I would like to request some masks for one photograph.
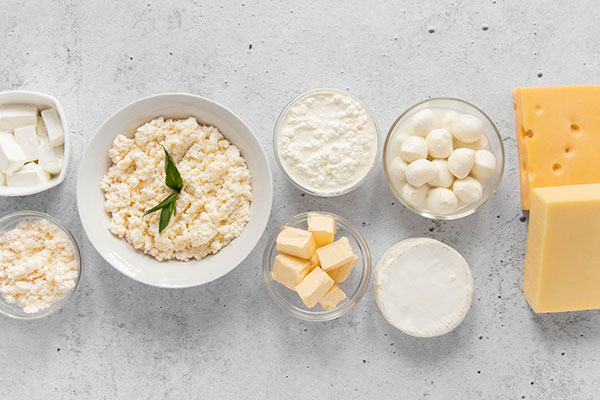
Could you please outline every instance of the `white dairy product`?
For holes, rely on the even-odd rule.
[[[429,209],[435,213],[445,215],[453,213],[457,209],[458,203],[458,199],[454,192],[448,189],[444,188],[432,188],[427,195],[426,202]]]
[[[0,171],[0,186],[2,186],[6,185],[6,174],[4,172]]]
[[[44,122],[40,114],[39,116],[38,114],[37,118],[36,133],[38,137],[38,139],[40,139],[44,138],[48,140],[48,133]]]
[[[314,193],[327,195],[346,191],[364,179],[370,171],[376,160],[378,148],[378,131],[370,113],[362,104],[350,95],[335,91],[321,91],[308,94],[292,104],[282,117],[276,133],[276,149],[283,168],[290,178],[300,186]]]
[[[407,167],[407,163],[400,157],[395,157],[389,165],[389,171],[388,169],[389,176],[392,181],[396,185],[400,184],[405,181],[405,172]]]
[[[139,127],[133,138],[117,135],[108,154],[113,163],[104,177],[101,185],[105,198],[105,208],[111,217],[109,230],[118,237],[123,238],[135,248],[153,256],[160,261],[175,259],[184,261],[201,258],[218,252],[240,234],[249,220],[252,195],[251,175],[239,149],[222,136],[216,127],[199,125],[195,118],[176,120],[158,118]],[[163,144],[174,160],[183,180],[183,187],[177,199],[177,211],[163,232],[159,232],[160,211],[144,216],[144,212],[158,204],[174,191],[165,186],[165,157],[163,149]]]
[[[410,184],[414,186],[419,187],[427,183],[436,177],[438,173],[438,168],[430,161],[424,159],[420,159],[414,161],[408,165],[406,169],[405,174],[406,181]]]
[[[448,169],[447,165],[447,161],[443,159],[434,159],[432,162],[436,167],[438,169],[438,173],[436,177],[428,182],[429,185],[433,187],[443,187],[447,188],[451,186],[454,181],[455,177]]]
[[[19,170],[13,174],[7,176],[7,186],[18,187],[34,187],[46,183],[50,180],[50,176],[48,172],[44,170],[41,166],[33,162],[31,162],[26,164]]]
[[[68,292],[74,288],[78,274],[78,262],[74,245],[68,235],[58,227],[46,220],[41,220],[20,221],[15,228],[4,232],[0,232],[0,293],[8,303],[15,303],[22,307],[25,313],[36,313],[48,307],[55,302],[63,298]]]
[[[475,158],[475,153],[473,150],[465,148],[460,148],[453,151],[450,155],[448,159],[448,168],[450,172],[458,178],[461,179],[467,176],[470,172],[474,164]]]
[[[473,167],[471,171],[471,175],[481,181],[489,177],[494,171],[496,167],[496,160],[494,155],[490,151],[486,150],[477,150],[475,153],[475,158]]]
[[[41,116],[45,125],[49,141],[51,146],[54,147],[60,146],[64,144],[64,134],[61,120],[56,109],[52,108],[41,112]]]
[[[484,133],[483,122],[478,118],[469,114],[462,114],[455,117],[452,122],[451,132],[459,141],[466,143],[473,143],[479,140]]]
[[[14,136],[17,143],[19,144],[25,155],[25,162],[34,161],[38,159],[38,140],[36,132],[36,125],[29,125],[24,127],[14,128]]]
[[[469,176],[463,179],[459,179],[454,182],[453,186],[453,190],[457,197],[462,201],[469,204],[479,201],[482,196],[483,190],[481,183],[476,179]]]
[[[405,162],[409,163],[419,159],[425,159],[428,153],[428,149],[427,142],[422,137],[416,136],[410,136],[402,141],[402,144],[400,150],[400,155]]]
[[[473,280],[470,268],[462,256],[452,248],[437,240],[426,238],[413,238],[399,242],[386,251],[376,266],[374,281],[374,292],[377,305],[386,320],[393,326],[410,335],[421,337],[432,337],[445,334],[457,327],[464,319],[471,305],[473,293]]]
[[[426,198],[430,187],[426,184],[419,187],[415,187],[407,183],[402,186],[401,193],[402,197],[406,202],[414,207],[421,209],[426,207]]]
[[[37,121],[37,108],[35,105],[21,104],[5,104],[0,106],[0,130],[6,130],[11,131],[19,127],[30,125],[35,125]]]
[[[438,127],[438,123],[437,118],[435,114],[432,110],[428,109],[423,109],[418,112],[413,116],[411,118],[408,123],[411,134],[420,136],[424,137],[432,130]]]
[[[38,151],[39,159],[38,164],[46,171],[51,174],[59,174],[62,168],[64,160],[64,146],[51,147],[47,138],[40,138],[39,141]]]
[[[0,132],[0,170],[7,175],[11,175],[25,164],[26,157],[23,151],[11,133],[7,132]]]
[[[451,136],[450,132],[443,128],[439,128],[431,131],[427,134],[426,139],[429,151],[429,155],[433,158],[447,158],[451,153],[453,149],[452,134]]]

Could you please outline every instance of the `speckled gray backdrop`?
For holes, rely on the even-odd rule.
[[[594,0],[571,2],[523,1],[271,1],[20,1],[0,0],[0,90],[28,89],[51,93],[62,102],[73,135],[74,153],[66,182],[49,192],[22,198],[0,199],[0,214],[26,209],[44,211],[64,221],[75,233],[84,254],[85,272],[75,298],[59,313],[41,321],[23,322],[0,318],[0,399],[125,398],[489,398],[597,399],[600,382],[600,315],[597,311],[549,315],[533,315],[522,295],[522,274],[527,226],[520,208],[511,90],[519,85],[597,84],[600,64],[600,5]],[[371,288],[351,314],[327,323],[305,323],[285,314],[268,296],[261,275],[261,258],[267,234],[243,264],[223,278],[205,286],[184,290],[161,290],[127,279],[100,258],[83,232],[75,206],[76,171],[86,145],[100,124],[118,108],[145,95],[176,91],[200,94],[230,107],[246,121],[261,140],[273,169],[275,194],[268,234],[291,215],[312,209],[339,213],[362,229],[376,261],[389,246],[408,236],[429,236],[443,241],[459,250],[470,263],[477,284],[473,306],[462,326],[446,336],[427,340],[408,337],[388,325],[376,309]],[[304,196],[287,181],[275,164],[271,144],[272,127],[283,105],[302,91],[323,86],[347,89],[370,105],[385,133],[398,114],[412,104],[430,96],[457,96],[482,107],[500,127],[507,152],[506,173],[497,195],[477,214],[455,222],[432,222],[403,209],[386,186],[381,165],[363,187],[337,199]]]

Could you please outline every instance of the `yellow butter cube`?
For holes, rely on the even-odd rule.
[[[334,282],[328,274],[319,267],[317,267],[311,271],[296,287],[295,289],[307,307],[312,308],[318,303],[334,284]]]
[[[330,290],[319,300],[319,304],[321,305],[324,310],[329,310],[335,308],[337,304],[346,298],[346,295],[338,285],[334,284]]]
[[[332,278],[335,282],[340,283],[346,280],[352,271],[358,260],[358,256],[354,253],[352,260],[342,266],[332,270],[328,271],[328,273]]]
[[[336,224],[335,220],[332,216],[321,214],[309,214],[307,220],[308,218],[308,230],[313,233],[316,243],[317,248],[319,248],[329,244],[333,242],[336,231]]]
[[[590,184],[537,188],[532,191],[531,207],[524,276],[524,295],[534,311],[539,313],[600,309],[600,219],[600,184]]]
[[[320,266],[320,261],[317,253],[315,252],[311,258],[309,260],[310,263],[313,267]]]
[[[272,276],[274,280],[284,285],[290,289],[295,290],[296,285],[301,282],[312,269],[312,266],[308,260],[284,254],[278,254],[275,258],[272,272]]]
[[[310,259],[313,255],[316,249],[316,244],[312,232],[306,231],[301,229],[285,226],[279,234],[276,240],[276,248],[278,252],[306,259]]]
[[[318,249],[316,251],[319,258],[322,269],[326,271],[332,270],[345,265],[353,259],[354,254],[348,238],[342,236],[342,238],[328,245]]]

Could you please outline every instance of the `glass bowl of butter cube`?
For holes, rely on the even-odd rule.
[[[340,317],[352,309],[364,295],[368,287],[372,271],[372,261],[368,246],[361,234],[347,220],[334,214],[320,211],[299,214],[286,221],[282,228],[273,233],[266,247],[263,259],[263,273],[268,291],[276,303],[289,313],[298,318],[310,321],[326,321]]]

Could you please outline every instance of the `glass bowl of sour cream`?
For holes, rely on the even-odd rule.
[[[277,120],[274,130],[273,142],[275,158],[280,168],[291,182],[300,189],[310,194],[325,197],[337,196],[350,192],[362,184],[375,169],[381,145],[379,125],[370,109],[356,97],[342,90],[326,88],[312,90],[299,95],[286,105]]]
[[[46,317],[60,310],[69,300],[79,284],[82,266],[81,254],[76,241],[73,236],[64,225],[47,214],[35,211],[19,211],[0,218],[0,314],[16,319],[31,320]]]
[[[309,321],[326,321],[336,319],[350,311],[363,297],[367,290],[371,279],[372,271],[372,261],[369,247],[360,232],[347,220],[335,214],[319,211],[299,214],[289,219],[273,233],[267,243],[263,257],[263,275],[268,292],[276,303],[287,312],[297,318]],[[357,262],[346,279],[337,284],[346,297],[330,309],[324,309],[319,303],[313,308],[308,308],[297,293],[273,279],[273,266],[277,255],[276,240],[282,229],[286,226],[306,230],[310,213],[330,216],[335,219],[336,228],[335,241],[345,236],[357,257]]]

